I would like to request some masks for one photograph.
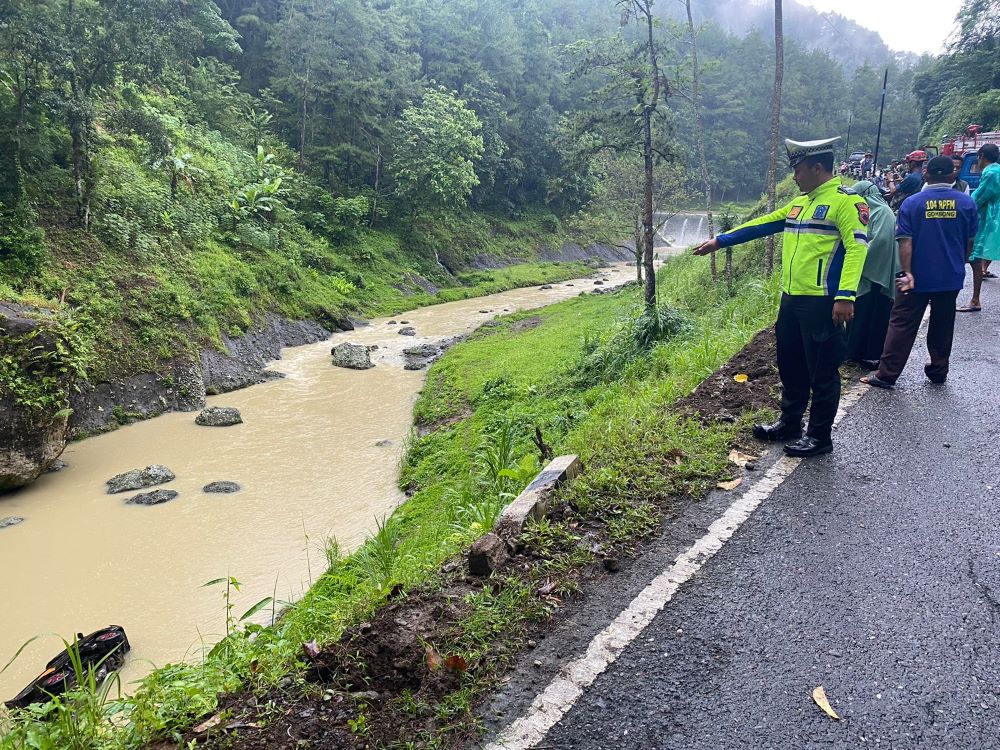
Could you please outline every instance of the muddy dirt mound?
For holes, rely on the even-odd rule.
[[[746,347],[704,381],[688,396],[678,402],[676,406],[678,410],[696,414],[706,420],[733,421],[745,412],[778,407],[779,383],[776,365],[775,338],[773,328],[768,328],[755,336]],[[746,375],[746,382],[740,382],[736,377]]]
[[[458,624],[468,609],[463,600],[473,589],[461,580],[443,591],[413,593],[384,606],[370,621],[348,629],[337,643],[320,649],[310,642],[302,647],[309,666],[304,677],[315,689],[303,691],[290,685],[288,691],[275,690],[264,696],[244,692],[224,700],[217,716],[227,718],[201,732],[193,731],[188,739],[199,739],[199,746],[231,750],[289,750],[307,747],[319,750],[340,750],[394,742],[401,736],[413,736],[435,723],[432,716],[402,712],[399,699],[405,696],[409,704],[432,706],[459,687],[468,666],[460,655],[449,653],[447,646],[459,637]],[[401,722],[413,724],[412,728],[400,727]]]

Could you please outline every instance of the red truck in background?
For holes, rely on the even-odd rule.
[[[974,124],[968,126],[962,134],[954,137],[946,137],[940,148],[940,155],[961,156],[963,160],[962,168],[959,176],[969,184],[971,189],[978,187],[980,180],[977,151],[982,146],[989,143],[1000,145],[1000,131],[983,132],[982,126]]]

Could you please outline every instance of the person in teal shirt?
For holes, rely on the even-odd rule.
[[[979,215],[979,226],[970,260],[973,271],[973,295],[969,305],[958,308],[958,312],[978,312],[982,309],[980,297],[984,273],[990,262],[1000,260],[1000,163],[1000,148],[995,144],[984,144],[978,151],[981,179],[978,187],[971,195],[977,206]]]

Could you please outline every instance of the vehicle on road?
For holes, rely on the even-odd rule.
[[[967,182],[972,190],[978,187],[980,180],[980,174],[978,166],[978,150],[981,146],[991,143],[1000,145],[1000,131],[983,132],[981,125],[972,124],[968,126],[962,134],[955,136],[947,136],[943,139],[940,151],[941,155],[954,156],[962,156],[963,162],[959,177]]]

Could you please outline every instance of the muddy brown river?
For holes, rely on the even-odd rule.
[[[110,624],[124,625],[134,650],[122,675],[126,686],[159,665],[198,657],[225,633],[225,610],[220,588],[202,588],[207,581],[231,574],[243,584],[233,607],[237,615],[271,593],[284,600],[298,599],[325,568],[323,540],[334,536],[344,550],[354,549],[404,498],[397,486],[399,461],[425,371],[404,371],[402,348],[468,332],[499,313],[548,305],[594,288],[592,279],[553,284],[550,290],[530,288],[425,308],[394,316],[416,327],[417,337],[401,337],[385,317],[353,332],[335,334],[330,341],[285,350],[272,367],[288,377],[209,399],[208,404],[240,408],[245,424],[224,428],[198,427],[192,413],[172,413],[68,446],[63,456],[70,468],[44,476],[22,492],[0,497],[0,516],[23,516],[26,522],[0,531],[0,667],[32,636],[91,631]],[[104,482],[115,474],[153,463],[168,465],[178,478],[164,487],[181,493],[174,501],[154,507],[124,505],[131,493],[107,495]],[[63,645],[54,635],[33,642],[0,678],[0,700],[12,697]],[[365,372],[332,367],[330,346],[346,341],[380,346],[372,355],[376,367]],[[200,488],[215,480],[236,480],[244,489],[233,495],[205,495]],[[630,280],[634,269],[618,264],[600,272],[612,286]]]

